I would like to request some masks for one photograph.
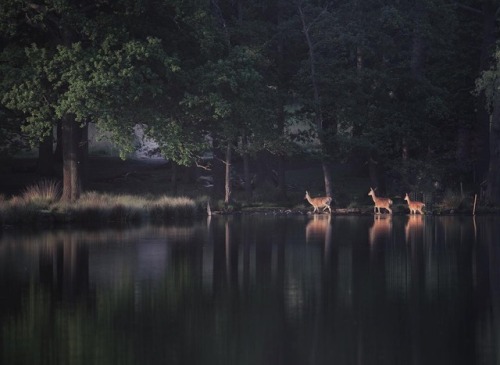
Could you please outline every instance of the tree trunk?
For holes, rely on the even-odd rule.
[[[267,189],[271,186],[276,186],[276,183],[274,179],[273,172],[273,168],[270,163],[273,157],[269,151],[265,150],[263,151],[259,151],[256,156],[256,179],[255,184],[260,188]]]
[[[178,169],[179,165],[174,161],[172,161],[171,182],[171,186],[172,192],[173,194],[177,194],[177,190],[178,186],[177,187]]]
[[[488,173],[490,150],[489,143],[490,139],[489,135],[490,129],[490,118],[487,107],[486,97],[483,90],[479,95],[476,116],[477,122],[476,139],[475,143],[477,164],[476,169],[476,175],[481,183],[486,177]],[[480,73],[490,68],[496,40],[496,8],[491,1],[485,1],[483,7],[483,30],[481,47],[480,66]]]
[[[42,142],[40,142],[38,150],[39,150],[37,170],[37,174],[44,176],[53,176],[53,162],[54,164],[53,155],[53,135],[51,134],[44,138]]]
[[[277,181],[279,198],[285,200],[287,196],[287,192],[285,172],[285,167],[286,159],[284,155],[280,153],[277,157]],[[285,119],[284,104],[283,97],[279,94],[278,99],[277,121],[279,133],[283,136],[285,133]]]
[[[245,152],[243,154],[243,164],[244,184],[246,200],[249,201],[252,199],[252,188],[250,172],[250,165],[249,167],[250,162],[249,159],[250,159],[249,155],[247,151],[247,146],[248,142],[245,134],[243,137],[243,144],[244,144],[243,148]]]
[[[212,197],[217,199],[221,199],[224,195],[225,185],[225,176],[224,155],[225,153],[220,146],[219,142],[214,141],[214,155],[212,171],[213,177],[213,183],[214,185],[212,189]]]
[[[286,200],[287,196],[287,189],[285,172],[286,172],[286,157],[281,154],[277,156],[277,174],[278,192],[279,198],[283,200]]]
[[[413,78],[418,80],[422,78],[423,74],[424,46],[423,32],[422,28],[425,26],[423,25],[424,19],[424,4],[422,4],[422,0],[415,0],[415,4],[413,18],[413,27],[412,46],[411,59],[410,63],[411,71]]]
[[[329,163],[323,159],[322,164],[322,168],[324,177],[325,191],[326,196],[331,197],[333,196],[332,189],[332,184],[331,169]]]
[[[80,197],[81,191],[81,164],[79,159],[80,155],[79,150],[79,143],[81,138],[80,129],[73,115],[66,114],[62,119],[63,160],[63,188],[62,199],[71,202],[75,201]]]
[[[54,152],[54,161],[61,163],[62,161],[62,122],[58,120],[56,128],[56,144]]]
[[[500,206],[500,95],[496,95],[495,101],[491,118],[490,141],[490,155],[488,179],[486,194],[486,198],[487,202],[496,206]]]
[[[224,202],[226,205],[230,204],[231,200],[231,153],[232,151],[230,142],[228,142],[226,151],[225,164],[225,197]]]
[[[323,153],[325,153],[324,133],[323,126],[323,117],[320,93],[316,75],[315,58],[313,43],[310,36],[309,27],[306,22],[305,16],[300,4],[298,8],[302,25],[302,29],[307,42],[309,56],[310,76],[313,89],[315,111],[316,127],[321,147]],[[322,156],[322,163],[325,185],[325,192],[326,196],[332,196],[332,179],[330,169],[325,156]]]
[[[370,187],[375,188],[379,187],[379,181],[377,167],[378,162],[375,160],[370,155],[368,162],[369,167]]]
[[[79,157],[80,173],[80,186],[81,192],[85,190],[88,184],[88,180],[89,152],[89,146],[88,127],[89,123],[85,123],[82,127],[77,126],[78,130],[79,138],[78,153]]]

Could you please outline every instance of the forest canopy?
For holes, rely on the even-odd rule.
[[[77,200],[82,189],[82,163],[87,153],[87,127],[90,122],[110,136],[125,158],[134,148],[134,128],[138,125],[157,143],[162,156],[180,165],[199,164],[201,155],[209,149],[225,165],[225,201],[230,201],[229,170],[231,158],[255,159],[273,157],[279,164],[298,155],[317,160],[323,168],[326,195],[331,195],[336,181],[329,168],[337,162],[363,166],[372,184],[388,191],[396,185],[412,190],[429,191],[438,183],[451,186],[461,181],[479,192],[482,187],[484,201],[500,205],[500,96],[498,90],[498,60],[495,56],[500,3],[492,0],[455,2],[444,0],[373,1],[263,0],[110,0],[88,1],[62,0],[9,0],[0,11],[0,139],[4,158],[25,142],[39,148],[39,158],[51,163],[56,143],[62,151],[63,198]],[[286,195],[283,170],[278,168],[280,190]]]

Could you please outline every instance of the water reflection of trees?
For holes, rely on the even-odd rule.
[[[499,276],[500,251],[494,242],[499,232],[494,223],[484,219],[478,220],[476,243],[471,219],[393,216],[390,220],[354,217],[282,218],[280,217],[211,217],[209,224],[178,229],[158,228],[125,232],[57,233],[26,240],[4,238],[0,244],[0,262],[5,265],[7,257],[38,268],[30,274],[9,274],[9,280],[24,282],[20,310],[11,309],[3,323],[3,363],[61,363],[70,364],[149,363],[235,364],[374,363],[398,364],[403,363],[475,363],[479,352],[488,365],[499,361],[495,348],[500,305]]]

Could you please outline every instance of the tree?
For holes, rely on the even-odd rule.
[[[135,37],[132,26],[128,30],[124,28],[133,16],[126,1],[85,4],[69,1],[53,1],[44,5],[14,1],[4,14],[9,14],[9,24],[3,28],[5,36],[12,46],[3,48],[3,58],[11,61],[4,66],[8,71],[1,81],[5,92],[2,102],[6,107],[23,113],[25,119],[23,129],[35,143],[48,135],[57,121],[62,122],[63,154],[63,198],[70,201],[78,199],[81,191],[81,169],[87,143],[84,131],[87,123],[92,120],[102,130],[107,132],[121,150],[122,157],[133,150],[133,127],[139,122],[156,118],[162,113],[162,108],[157,108],[155,103],[168,99],[168,82],[178,69],[174,58],[167,56],[159,39],[151,37]],[[31,37],[23,38],[20,45],[18,36],[26,28],[40,29]]]
[[[487,110],[489,110],[490,119],[489,142],[490,155],[489,156],[489,167],[486,188],[486,201],[491,204],[500,205],[500,90],[500,50],[497,50],[495,59],[497,63],[489,70],[484,72],[477,82],[477,89],[478,93],[484,92],[487,102]]]
[[[302,31],[306,41],[309,59],[308,60],[311,86],[313,91],[313,98],[312,102],[313,106],[316,131],[323,154],[326,152],[325,145],[325,135],[327,127],[325,126],[320,88],[316,69],[317,55],[311,33],[311,27],[315,26],[315,23],[320,20],[327,13],[326,9],[323,9],[311,20],[306,19],[305,11],[302,4],[298,4],[298,10],[302,27]],[[322,159],[322,167],[323,171],[326,197],[332,197],[332,178],[329,164],[325,156]]]

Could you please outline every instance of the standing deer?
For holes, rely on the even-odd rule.
[[[378,210],[378,214],[381,214],[381,208],[388,210],[390,214],[392,214],[392,210],[390,207],[393,203],[391,199],[389,198],[385,198],[377,197],[373,188],[370,188],[370,193],[369,191],[368,195],[371,196],[374,202],[374,213],[377,214],[377,208]]]
[[[332,199],[331,197],[321,197],[311,198],[308,192],[306,190],[306,194],[304,198],[308,200],[308,201],[313,207],[314,208],[313,213],[317,212],[319,208],[323,208],[323,212],[327,209],[328,209],[331,215],[331,208],[330,206]]]
[[[422,202],[418,201],[411,201],[409,196],[407,192],[404,199],[406,201],[407,201],[410,211],[410,214],[418,214],[416,213],[424,214],[423,209],[423,207],[426,205]]]

